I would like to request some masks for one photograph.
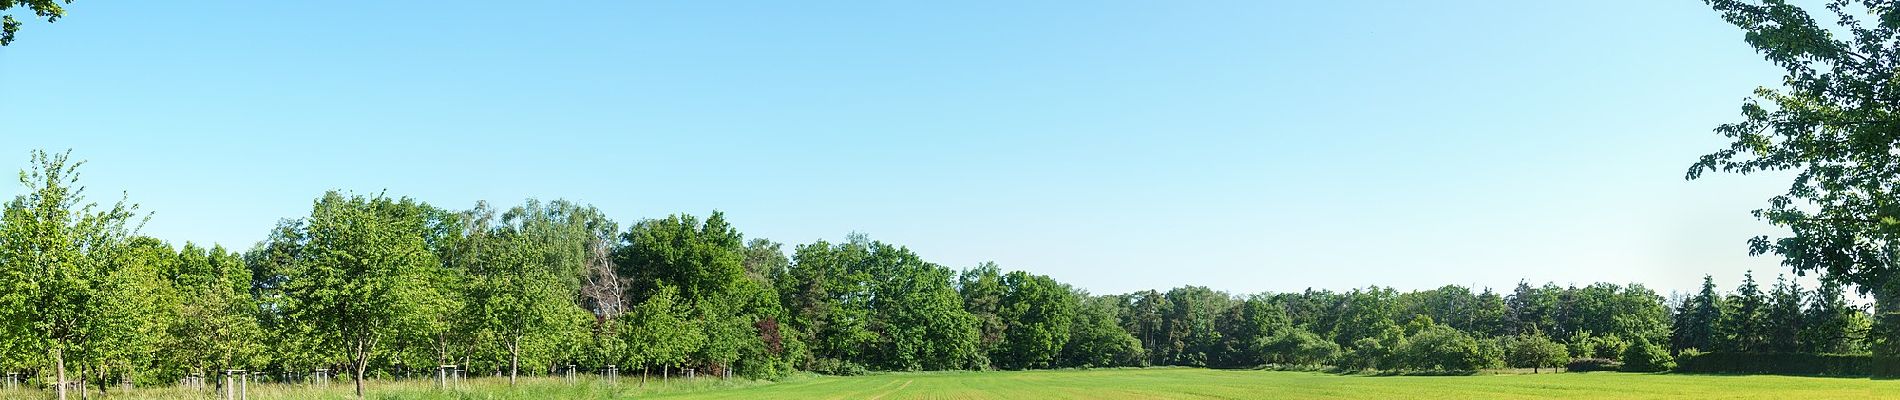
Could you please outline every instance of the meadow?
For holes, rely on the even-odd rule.
[[[572,383],[560,378],[528,378],[512,388],[502,379],[480,377],[446,390],[424,381],[376,382],[370,388],[369,398],[428,400],[467,399],[676,399],[680,400],[757,399],[1340,399],[1416,399],[1439,398],[1480,399],[1585,398],[1650,399],[1681,398],[1759,399],[1855,399],[1900,398],[1900,381],[1841,378],[1613,373],[1496,374],[1465,376],[1373,376],[1302,372],[1176,368],[1130,369],[896,373],[849,377],[805,375],[774,382],[712,379],[653,381],[642,387],[637,377],[613,383],[590,379]],[[352,399],[349,384],[320,388],[260,384],[251,388],[251,399]],[[107,399],[212,399],[213,394],[168,388],[139,390],[131,394],[111,393]],[[39,395],[15,391],[6,397]]]

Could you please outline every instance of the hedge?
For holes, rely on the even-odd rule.
[[[1686,354],[1679,358],[1676,371],[1696,373],[1732,373],[1866,377],[1871,376],[1876,370],[1874,357],[1867,355],[1816,354],[1809,353],[1718,353]],[[1888,364],[1887,369],[1895,368]]]
[[[1623,364],[1616,360],[1597,358],[1578,358],[1568,362],[1565,366],[1566,372],[1583,372],[1606,371],[1619,371]]]

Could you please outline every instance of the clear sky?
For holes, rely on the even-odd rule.
[[[862,232],[959,269],[990,259],[1106,294],[1195,283],[1235,292],[1390,286],[1406,290],[1458,284],[1507,289],[1520,279],[1567,283],[1641,282],[1663,291],[1691,289],[1708,273],[1729,289],[1752,267],[1772,281],[1776,259],[1746,257],[1745,238],[1774,231],[1747,214],[1787,186],[1787,177],[1718,175],[1689,183],[1682,175],[1694,158],[1726,144],[1711,128],[1734,119],[1751,88],[1778,82],[1779,74],[1711,11],[1693,1],[1507,2],[1314,1],[776,2],[521,2],[253,1],[122,2],[85,0],[58,23],[31,22],[0,52],[0,167],[23,168],[29,148],[74,149],[96,200],[123,190],[155,215],[142,232],[167,239],[249,248],[280,218],[299,217],[323,190],[386,191],[449,207],[562,198],[595,204],[620,221],[723,209],[746,234],[792,244]]]

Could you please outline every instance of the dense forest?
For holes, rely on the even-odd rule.
[[[106,207],[88,202],[68,154],[34,152],[0,226],[0,369],[42,382],[83,381],[98,389],[127,379],[139,385],[175,385],[187,376],[236,369],[262,372],[270,379],[303,380],[320,368],[339,378],[427,378],[445,364],[471,373],[509,376],[602,371],[609,366],[644,376],[673,376],[688,368],[700,375],[772,378],[799,371],[840,374],[888,371],[1077,368],[1172,365],[1232,368],[1263,366],[1392,371],[1455,371],[1510,367],[1542,369],[1587,361],[1638,371],[1666,371],[1680,358],[1711,354],[1866,354],[1870,314],[1834,282],[1809,290],[1781,277],[1767,286],[1749,276],[1728,292],[1708,278],[1699,292],[1670,299],[1640,284],[1536,285],[1525,282],[1506,292],[1455,286],[1408,292],[1380,287],[1239,295],[1196,286],[1122,294],[1094,294],[1045,276],[986,263],[961,269],[929,262],[907,248],[861,235],[790,246],[744,235],[722,214],[665,216],[621,226],[593,207],[560,200],[451,210],[408,198],[328,192],[313,200],[309,214],[259,228],[266,238],[244,250],[140,236],[137,228],[149,216],[125,199]]]

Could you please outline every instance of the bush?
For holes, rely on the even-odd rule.
[[[1875,369],[1874,357],[1867,355],[1852,355],[1793,353],[1714,353],[1692,354],[1685,351],[1678,359],[1676,371],[1699,373],[1728,373],[1806,375],[1853,377],[1867,377],[1872,375]]]
[[[1695,348],[1689,348],[1680,350],[1674,359],[1677,365],[1681,365],[1685,363],[1685,360],[1703,355],[1708,353]]]
[[[1614,360],[1599,358],[1578,358],[1571,361],[1564,366],[1568,372],[1618,371],[1622,368],[1622,363]]]
[[[1675,363],[1664,349],[1651,343],[1646,339],[1639,337],[1625,348],[1621,356],[1623,366],[1618,370],[1626,372],[1660,372],[1667,371],[1674,367]]]
[[[1300,365],[1317,365],[1333,359],[1339,354],[1340,348],[1336,343],[1321,337],[1302,328],[1288,328],[1271,337],[1262,338],[1256,346],[1263,360],[1274,363]]]
[[[1532,368],[1536,370],[1548,367],[1559,367],[1569,360],[1569,355],[1565,346],[1552,340],[1537,331],[1528,334],[1506,338],[1505,344],[1508,366],[1516,368]]]
[[[1392,350],[1381,341],[1374,338],[1362,338],[1355,341],[1352,349],[1339,355],[1336,364],[1344,370],[1359,370],[1385,368],[1391,368],[1389,359],[1392,358]]]
[[[1436,370],[1471,371],[1494,367],[1500,363],[1498,351],[1493,347],[1484,346],[1466,333],[1444,326],[1431,326],[1408,338],[1396,353],[1397,365],[1400,369],[1417,370]]]
[[[849,376],[864,375],[869,371],[863,366],[853,362],[828,358],[822,358],[813,361],[812,371],[820,374]]]

